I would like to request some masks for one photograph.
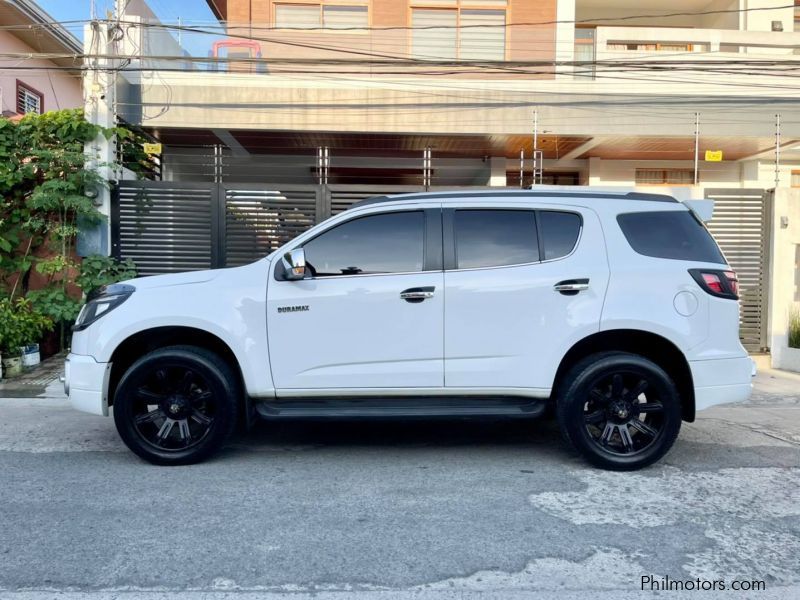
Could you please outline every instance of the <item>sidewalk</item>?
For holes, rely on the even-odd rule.
[[[47,386],[57,381],[64,371],[64,359],[67,353],[66,351],[49,357],[33,368],[16,377],[10,378],[3,378],[0,382],[0,399],[7,398],[34,397],[43,394]]]

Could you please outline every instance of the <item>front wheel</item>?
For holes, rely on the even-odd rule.
[[[237,379],[228,365],[215,354],[202,348],[191,346],[170,346],[150,352],[133,363],[120,380],[114,399],[113,412],[116,427],[125,444],[137,455],[152,463],[162,465],[181,465],[197,463],[209,457],[221,448],[234,429],[240,392]]]
[[[619,352],[610,352],[592,355],[577,363],[567,374],[559,387],[556,409],[560,427],[565,437],[591,464],[610,470],[635,470],[649,465],[663,457],[673,445],[680,429],[682,416],[679,394],[669,375],[655,363],[641,356]]]

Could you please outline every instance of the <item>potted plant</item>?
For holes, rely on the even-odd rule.
[[[34,310],[28,300],[20,298],[15,301],[5,298],[0,301],[0,352],[3,356],[1,361],[5,377],[18,375],[23,369],[23,357],[26,353],[38,358],[38,341],[44,331],[53,327],[51,320]]]

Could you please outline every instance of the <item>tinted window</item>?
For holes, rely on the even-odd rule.
[[[410,272],[422,271],[424,250],[424,215],[420,211],[383,214],[354,219],[325,232],[304,245],[306,260],[317,276]]]
[[[638,253],[653,257],[703,262],[726,263],[713,238],[699,219],[689,211],[665,211],[622,214],[617,217],[618,222],[631,247]]]
[[[574,248],[579,236],[581,225],[581,217],[573,213],[550,211],[538,211],[540,232],[542,239],[544,255],[544,260],[550,260],[563,257],[571,253]]]
[[[461,210],[455,212],[454,228],[455,232],[457,268],[476,268],[518,264],[539,261],[539,256],[534,211],[514,210]]]

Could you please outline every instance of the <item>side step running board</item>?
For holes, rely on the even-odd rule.
[[[295,398],[279,400],[255,401],[256,412],[265,419],[322,418],[416,418],[479,417],[535,417],[544,413],[547,400],[517,397],[425,397],[385,398]]]

